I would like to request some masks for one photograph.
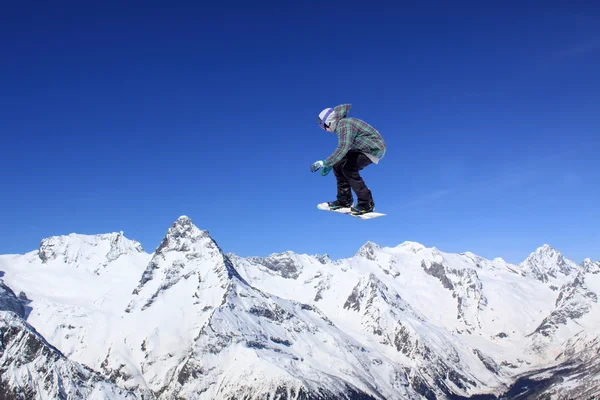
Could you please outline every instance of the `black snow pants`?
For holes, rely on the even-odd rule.
[[[356,151],[350,151],[340,161],[333,165],[333,169],[337,182],[337,200],[344,204],[353,204],[353,199],[351,189],[356,193],[357,199],[357,205],[368,205],[373,203],[372,194],[358,172],[373,162],[364,153]]]

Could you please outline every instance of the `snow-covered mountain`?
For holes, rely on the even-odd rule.
[[[575,263],[566,259],[555,249],[549,245],[545,244],[530,255],[520,266],[525,273],[530,275],[543,282],[559,280],[568,276],[578,269]]]
[[[587,259],[579,266],[545,244],[516,266],[498,258],[490,261],[471,253],[452,254],[409,241],[394,247],[382,247],[369,241],[349,259],[333,260],[327,256],[286,253],[246,258],[224,253],[207,231],[198,229],[188,217],[182,216],[170,228],[153,254],[146,253],[138,242],[127,239],[122,232],[100,235],[70,235],[43,239],[38,250],[22,255],[0,255],[0,307],[21,330],[29,332],[69,363],[93,370],[106,381],[107,393],[119,393],[146,399],[229,399],[254,398],[305,399],[406,399],[465,398],[478,393],[495,399],[505,393],[515,396],[537,395],[593,395],[599,391],[600,383],[593,378],[582,379],[578,374],[598,371],[600,263]]]
[[[102,267],[106,268],[109,264],[122,256],[126,256],[130,254],[143,253],[143,249],[140,243],[127,239],[123,236],[123,232],[118,233],[95,235],[85,235],[71,234],[67,236],[60,236],[52,237],[42,240],[39,250],[34,254],[44,263],[49,264],[54,260],[59,259],[65,264],[75,264],[77,269],[79,266],[87,267],[93,266],[94,273],[98,274],[102,271]]]
[[[69,360],[58,350],[47,342],[34,328],[25,321],[27,300],[23,295],[19,298],[0,280],[0,399],[47,399],[70,398],[101,399],[136,399],[136,394],[122,389],[106,378],[84,366]]]
[[[503,399],[525,399],[534,400],[557,399],[581,399],[594,400],[600,398],[600,335],[596,332],[595,336],[582,331],[576,335],[564,344],[564,351],[557,357],[555,365],[538,369],[522,374],[504,395]]]

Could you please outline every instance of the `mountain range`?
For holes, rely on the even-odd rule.
[[[600,397],[600,262],[587,259],[577,265],[548,244],[540,247],[518,265],[499,258],[488,260],[469,252],[454,254],[407,241],[390,248],[367,242],[350,258],[333,260],[326,255],[310,255],[287,252],[261,257],[243,257],[224,252],[206,230],[201,230],[185,215],[170,225],[162,241],[151,254],[121,232],[95,235],[73,234],[42,239],[39,248],[28,253],[0,255],[0,399],[270,399],[591,399]]]

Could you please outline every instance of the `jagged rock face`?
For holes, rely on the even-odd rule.
[[[297,279],[303,269],[292,256],[291,253],[282,253],[280,254],[273,254],[266,258],[256,257],[249,257],[249,261],[260,265],[277,274],[286,279]],[[320,262],[326,263],[328,258],[322,258]]]
[[[197,243],[203,239],[210,239],[209,231],[202,231],[198,229],[188,217],[182,216],[170,227],[165,237],[155,252],[155,254],[163,254],[174,251],[187,252],[191,250],[191,244]]]
[[[326,274],[325,276],[320,272],[316,274],[310,279],[304,283],[310,283],[315,280],[314,289],[316,289],[315,295],[313,301],[317,302],[323,299],[323,293],[331,288],[331,281],[334,275],[330,274]]]
[[[343,305],[344,309],[356,312],[361,318],[361,324],[364,330],[375,337],[382,345],[394,347],[398,347],[398,341],[399,331],[405,330],[401,321],[411,319],[422,321],[423,317],[412,309],[409,304],[402,299],[399,294],[390,289],[379,279],[372,274],[368,277],[361,278],[348,297]]]
[[[121,399],[136,399],[135,394],[119,388],[114,384],[86,367],[72,362],[67,359],[56,349],[50,345],[29,325],[13,312],[0,311],[0,399],[43,399],[75,398],[98,399],[104,398]]]
[[[114,234],[109,236],[110,244],[110,249],[106,255],[108,261],[110,262],[116,260],[123,255],[130,253],[140,253],[144,252],[143,248],[139,242],[134,241],[127,239],[123,236],[123,231],[118,234]]]
[[[449,290],[454,290],[454,286],[451,280],[448,276],[445,268],[443,264],[438,262],[432,262],[428,264],[424,259],[421,263],[421,266],[426,273],[430,275],[439,279],[443,286],[445,288]]]
[[[594,274],[592,275],[600,274],[600,261],[596,262],[593,262],[590,258],[586,259],[582,262],[581,268],[585,273]]]
[[[235,269],[249,281],[253,281],[254,285],[260,286],[260,282],[275,278],[282,280],[282,284],[277,287],[265,288],[266,291],[286,297],[290,296],[277,290],[285,287],[293,291],[299,279],[303,285],[312,287],[312,294],[298,300],[306,301],[322,301],[322,294],[330,288],[331,273],[326,273],[327,269],[336,264],[326,255],[317,255],[313,256],[301,255],[290,252],[282,253],[272,254],[265,258],[261,257],[252,257],[242,258],[232,254],[227,254]]]
[[[558,329],[560,325],[565,325],[570,321],[578,319],[590,312],[594,304],[598,302],[598,295],[587,287],[585,283],[587,269],[583,269],[577,274],[574,279],[563,286],[560,291],[555,304],[555,310],[547,317],[542,322],[532,334],[540,334],[547,337],[551,335]]]
[[[475,269],[453,269],[439,262],[432,261],[428,263],[424,259],[420,265],[426,273],[439,279],[444,288],[451,291],[453,297],[457,299],[457,320],[464,325],[468,334],[475,328],[480,328],[479,311],[483,310],[487,305],[487,299],[483,293],[481,281]]]
[[[361,313],[375,320],[379,320],[378,314],[388,311],[393,317],[399,317],[401,313],[406,313],[417,319],[423,319],[423,317],[412,309],[411,306],[402,299],[399,294],[391,290],[378,278],[373,273],[367,277],[361,278],[358,283],[353,289],[351,294],[347,299],[343,306],[346,309],[350,309]],[[372,332],[376,334],[380,329],[376,328]]]
[[[2,279],[0,279],[0,311],[9,311],[14,313],[20,317],[25,319],[25,308],[24,301],[16,296],[12,290],[7,286],[4,283]],[[26,297],[23,293],[24,300],[26,301]]]

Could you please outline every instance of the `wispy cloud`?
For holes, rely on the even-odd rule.
[[[594,38],[577,44],[569,48],[564,49],[554,52],[553,55],[555,59],[564,59],[578,56],[591,53],[593,52],[600,51],[600,38]]]
[[[495,176],[484,182],[478,183],[473,186],[474,191],[484,191],[495,190],[502,191],[527,186],[548,175],[556,173],[556,166],[564,165],[566,169],[570,158],[576,157],[581,150],[579,149],[569,149],[559,152],[549,153],[544,156],[522,162],[522,163],[506,166],[504,173]],[[577,183],[579,178],[573,171],[564,170],[554,177],[556,181],[565,185],[572,185]]]
[[[597,148],[600,144],[597,140],[583,143],[577,148],[569,149],[559,152],[549,153],[543,156],[516,164],[507,165],[502,172],[478,181],[467,182],[463,180],[460,184],[457,177],[456,186],[449,189],[434,189],[430,192],[406,201],[398,206],[405,210],[414,210],[430,206],[451,196],[472,197],[481,193],[500,192],[529,186],[549,174],[549,168],[558,165],[568,165],[569,158],[576,157],[585,148]],[[567,187],[581,183],[581,178],[575,171],[563,170],[555,176],[557,184]]]

